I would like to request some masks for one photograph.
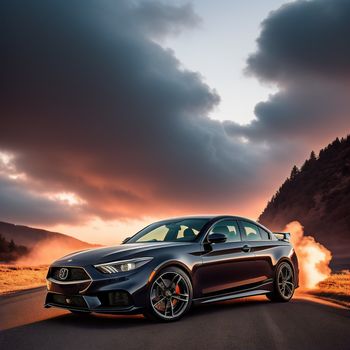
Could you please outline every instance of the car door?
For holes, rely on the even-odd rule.
[[[197,273],[197,280],[199,288],[203,297],[208,295],[224,293],[233,290],[238,290],[250,282],[246,279],[252,275],[251,268],[251,262],[254,256],[246,246],[242,240],[239,225],[236,220],[228,219],[224,219],[215,223],[209,230],[208,235],[211,233],[224,233],[227,237],[227,241],[223,243],[215,243],[211,244],[206,241],[203,244],[204,253],[202,256],[203,262]]]
[[[273,266],[271,257],[272,249],[276,246],[276,242],[271,240],[270,233],[258,225],[252,222],[244,220],[239,220],[239,224],[242,236],[242,240],[245,246],[249,247],[251,253],[254,257],[252,260],[252,268],[249,273],[249,279],[255,283],[263,283],[269,280],[273,277]]]

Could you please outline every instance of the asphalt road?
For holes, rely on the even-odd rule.
[[[264,296],[196,307],[181,321],[169,324],[152,323],[139,316],[129,317],[94,315],[83,317],[73,315],[63,310],[42,308],[45,292],[43,288],[8,296],[0,296],[0,348],[4,350],[75,349],[179,349],[183,350],[192,349],[245,349],[281,349],[316,350],[329,349],[350,349],[350,310],[300,299],[293,299],[290,303],[282,304],[270,303]]]

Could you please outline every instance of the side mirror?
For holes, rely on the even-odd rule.
[[[132,237],[129,237],[125,238],[122,242],[122,244],[127,243],[127,241]]]
[[[223,233],[211,233],[208,235],[208,239],[209,243],[222,243],[226,242],[227,238],[227,236]]]

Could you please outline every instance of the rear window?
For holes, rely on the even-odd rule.
[[[256,225],[252,223],[244,221],[241,221],[241,226],[242,224],[243,230],[244,240],[249,241],[257,241],[262,240],[260,233],[259,227]]]
[[[265,230],[263,228],[259,227],[259,229],[262,240],[270,240],[270,236],[269,233]]]

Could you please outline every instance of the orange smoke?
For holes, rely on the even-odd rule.
[[[31,265],[29,266],[38,265],[49,264],[61,257],[75,251],[91,248],[86,245],[82,245],[80,246],[75,244],[73,247],[70,242],[66,242],[62,239],[57,239],[53,238],[40,241],[31,248],[30,253],[23,257],[19,258],[16,262],[16,264],[21,265]]]
[[[329,264],[332,257],[330,251],[318,242],[316,242],[314,238],[310,236],[304,236],[303,226],[297,221],[293,221],[286,225],[284,232],[291,232],[291,240],[297,255],[299,263],[299,276],[301,289],[311,289],[316,287],[318,283],[330,276],[331,270]]]

